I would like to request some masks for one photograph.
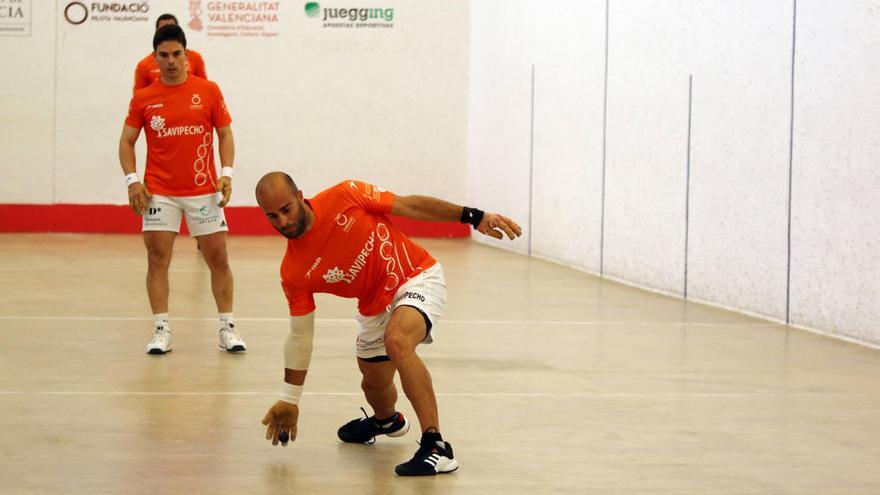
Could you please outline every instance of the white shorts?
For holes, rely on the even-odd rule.
[[[188,229],[192,238],[228,230],[224,212],[217,204],[222,198],[222,193],[213,193],[207,195],[184,197],[153,195],[142,221],[142,231],[168,231],[179,232],[180,228],[182,215],[185,214]]]
[[[447,293],[443,272],[440,263],[436,263],[420,274],[406,282],[397,290],[391,304],[383,312],[373,316],[365,316],[358,313],[357,318],[360,328],[356,344],[356,353],[359,358],[374,361],[387,360],[387,353],[384,343],[384,333],[393,311],[400,306],[410,306],[416,308],[425,318],[428,329],[422,343],[429,344],[433,342],[433,326],[442,315],[446,305]]]

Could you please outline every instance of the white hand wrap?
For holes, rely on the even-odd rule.
[[[284,358],[285,368],[293,370],[308,370],[312,352],[314,332],[314,311],[304,316],[292,316],[290,319],[290,331],[286,340],[284,350]]]
[[[233,167],[225,166],[221,168],[221,177],[227,177],[232,178],[234,173],[234,171]]]
[[[140,181],[140,180],[137,174],[138,173],[130,173],[126,175],[125,175],[124,179],[126,188],[135,183],[141,182]]]
[[[284,382],[282,388],[279,400],[295,405],[299,403],[303,390],[303,386],[299,385],[295,385]]]

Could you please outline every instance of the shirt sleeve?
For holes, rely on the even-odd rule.
[[[375,185],[360,181],[354,180],[347,180],[336,186],[344,188],[348,197],[359,206],[370,213],[386,214],[390,214],[394,201],[394,193],[385,190]]]
[[[127,125],[139,129],[143,128],[143,116],[142,112],[138,103],[133,96],[130,101],[128,113],[124,123]]]
[[[288,287],[282,279],[281,285],[288,302],[290,316],[302,316],[315,311],[316,307],[313,294],[308,292]]]
[[[212,109],[212,123],[215,128],[220,128],[225,127],[231,124],[232,120],[225,103],[225,100],[219,87],[216,83],[211,83],[214,90],[215,98],[215,104]]]
[[[139,62],[135,70],[133,91],[136,91],[150,85],[149,71],[142,62]]]
[[[200,78],[207,79],[206,67],[204,60],[201,55],[194,51],[190,53],[192,54],[191,74]]]

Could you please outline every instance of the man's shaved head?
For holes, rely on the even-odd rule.
[[[296,239],[305,233],[311,225],[312,215],[311,211],[304,201],[301,193],[291,177],[284,172],[276,171],[265,174],[258,182],[255,189],[255,193],[257,201],[269,221],[281,234],[290,239]]]
[[[274,171],[266,174],[259,180],[256,186],[255,191],[257,201],[261,204],[261,197],[268,194],[277,193],[282,188],[288,188],[290,192],[296,195],[299,191],[294,181],[287,173],[279,171]]]

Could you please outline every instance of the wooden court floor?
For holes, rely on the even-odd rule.
[[[335,436],[338,425],[359,416],[363,401],[354,355],[354,302],[318,297],[316,345],[302,405],[298,441],[286,449],[267,444],[259,421],[279,390],[287,315],[277,272],[284,245],[279,237],[230,237],[230,256],[236,283],[236,321],[250,348],[246,355],[227,355],[217,349],[215,315],[207,271],[189,237],[179,237],[171,269],[171,307],[174,353],[150,357],[143,352],[152,332],[144,286],[145,253],[138,235],[22,235],[0,234],[0,494],[260,494],[265,493],[344,494],[879,494],[880,482],[880,352],[718,309],[640,291],[559,266],[463,240],[421,240],[444,266],[449,290],[448,312],[435,329],[435,343],[419,349],[434,377],[444,437],[451,441],[461,468],[452,474],[426,479],[397,478],[392,468],[415,453],[417,429],[398,439],[381,438],[372,446],[341,444]],[[415,418],[402,394],[399,409]]]

